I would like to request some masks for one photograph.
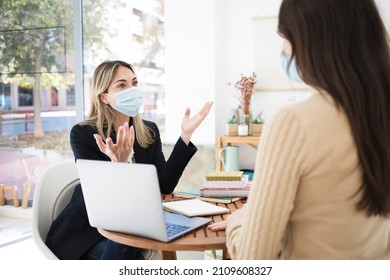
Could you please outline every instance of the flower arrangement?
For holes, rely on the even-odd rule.
[[[246,116],[250,114],[250,104],[252,95],[254,92],[254,86],[256,83],[256,74],[253,72],[252,76],[245,76],[241,73],[241,78],[240,80],[236,82],[235,87],[236,88],[241,92],[241,94],[238,98],[240,102],[240,106]]]

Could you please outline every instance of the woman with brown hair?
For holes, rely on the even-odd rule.
[[[258,151],[253,188],[249,194],[247,206],[231,215],[227,221],[227,246],[233,259],[390,259],[390,57],[388,36],[373,0],[284,0],[280,6],[278,32],[285,41],[285,53],[290,55],[290,66],[295,65],[302,80],[311,86],[313,94],[308,100],[282,109],[268,121],[264,129]],[[215,224],[209,227],[215,230],[222,229],[225,225]]]

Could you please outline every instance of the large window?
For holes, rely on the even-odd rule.
[[[82,0],[83,13],[82,17],[83,41],[83,76],[84,92],[77,92],[75,73],[75,56],[74,41],[74,26],[80,26],[74,19],[74,0],[34,0],[28,1],[2,0],[0,7],[0,184],[17,185],[20,200],[23,196],[25,182],[30,182],[32,186],[29,199],[31,206],[36,179],[46,167],[58,161],[74,160],[69,143],[69,131],[81,116],[76,116],[77,108],[88,107],[89,103],[78,104],[77,100],[89,100],[90,81],[95,67],[104,60],[111,59],[125,60],[133,65],[145,95],[145,105],[142,110],[143,117],[158,122],[163,134],[164,110],[164,0],[127,1],[123,0]],[[77,97],[83,93],[85,98]]]
[[[33,106],[33,89],[30,87],[19,87],[18,90],[18,103],[19,107]]]

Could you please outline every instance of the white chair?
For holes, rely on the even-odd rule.
[[[33,238],[38,248],[47,259],[58,259],[54,253],[46,246],[45,242],[51,223],[59,214],[69,202],[73,193],[75,187],[79,182],[79,176],[75,162],[63,162],[49,167],[39,176],[34,194],[33,207],[32,226]]]
[[[47,259],[58,260],[58,257],[46,246],[45,241],[52,222],[61,212],[69,202],[73,193],[74,189],[80,182],[76,163],[72,161],[73,162],[65,162],[53,165],[48,168],[39,176],[34,194],[33,207],[32,226],[33,238],[38,248]],[[142,253],[147,260],[154,259],[158,259],[158,254],[155,254],[155,250],[143,250]]]

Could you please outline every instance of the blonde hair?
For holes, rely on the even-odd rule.
[[[130,69],[134,73],[133,67],[129,64],[125,62],[117,60],[118,61],[103,61],[95,70],[92,78],[91,89],[91,97],[90,111],[87,119],[81,122],[80,125],[90,125],[95,126],[99,135],[104,139],[108,138],[114,129],[115,111],[112,107],[103,103],[100,98],[100,94],[106,93],[109,86],[116,73],[119,66],[122,66]],[[144,123],[138,114],[134,117],[132,117],[137,142],[139,143],[141,147],[146,148],[150,146],[154,142],[153,137],[153,131],[147,126]]]

